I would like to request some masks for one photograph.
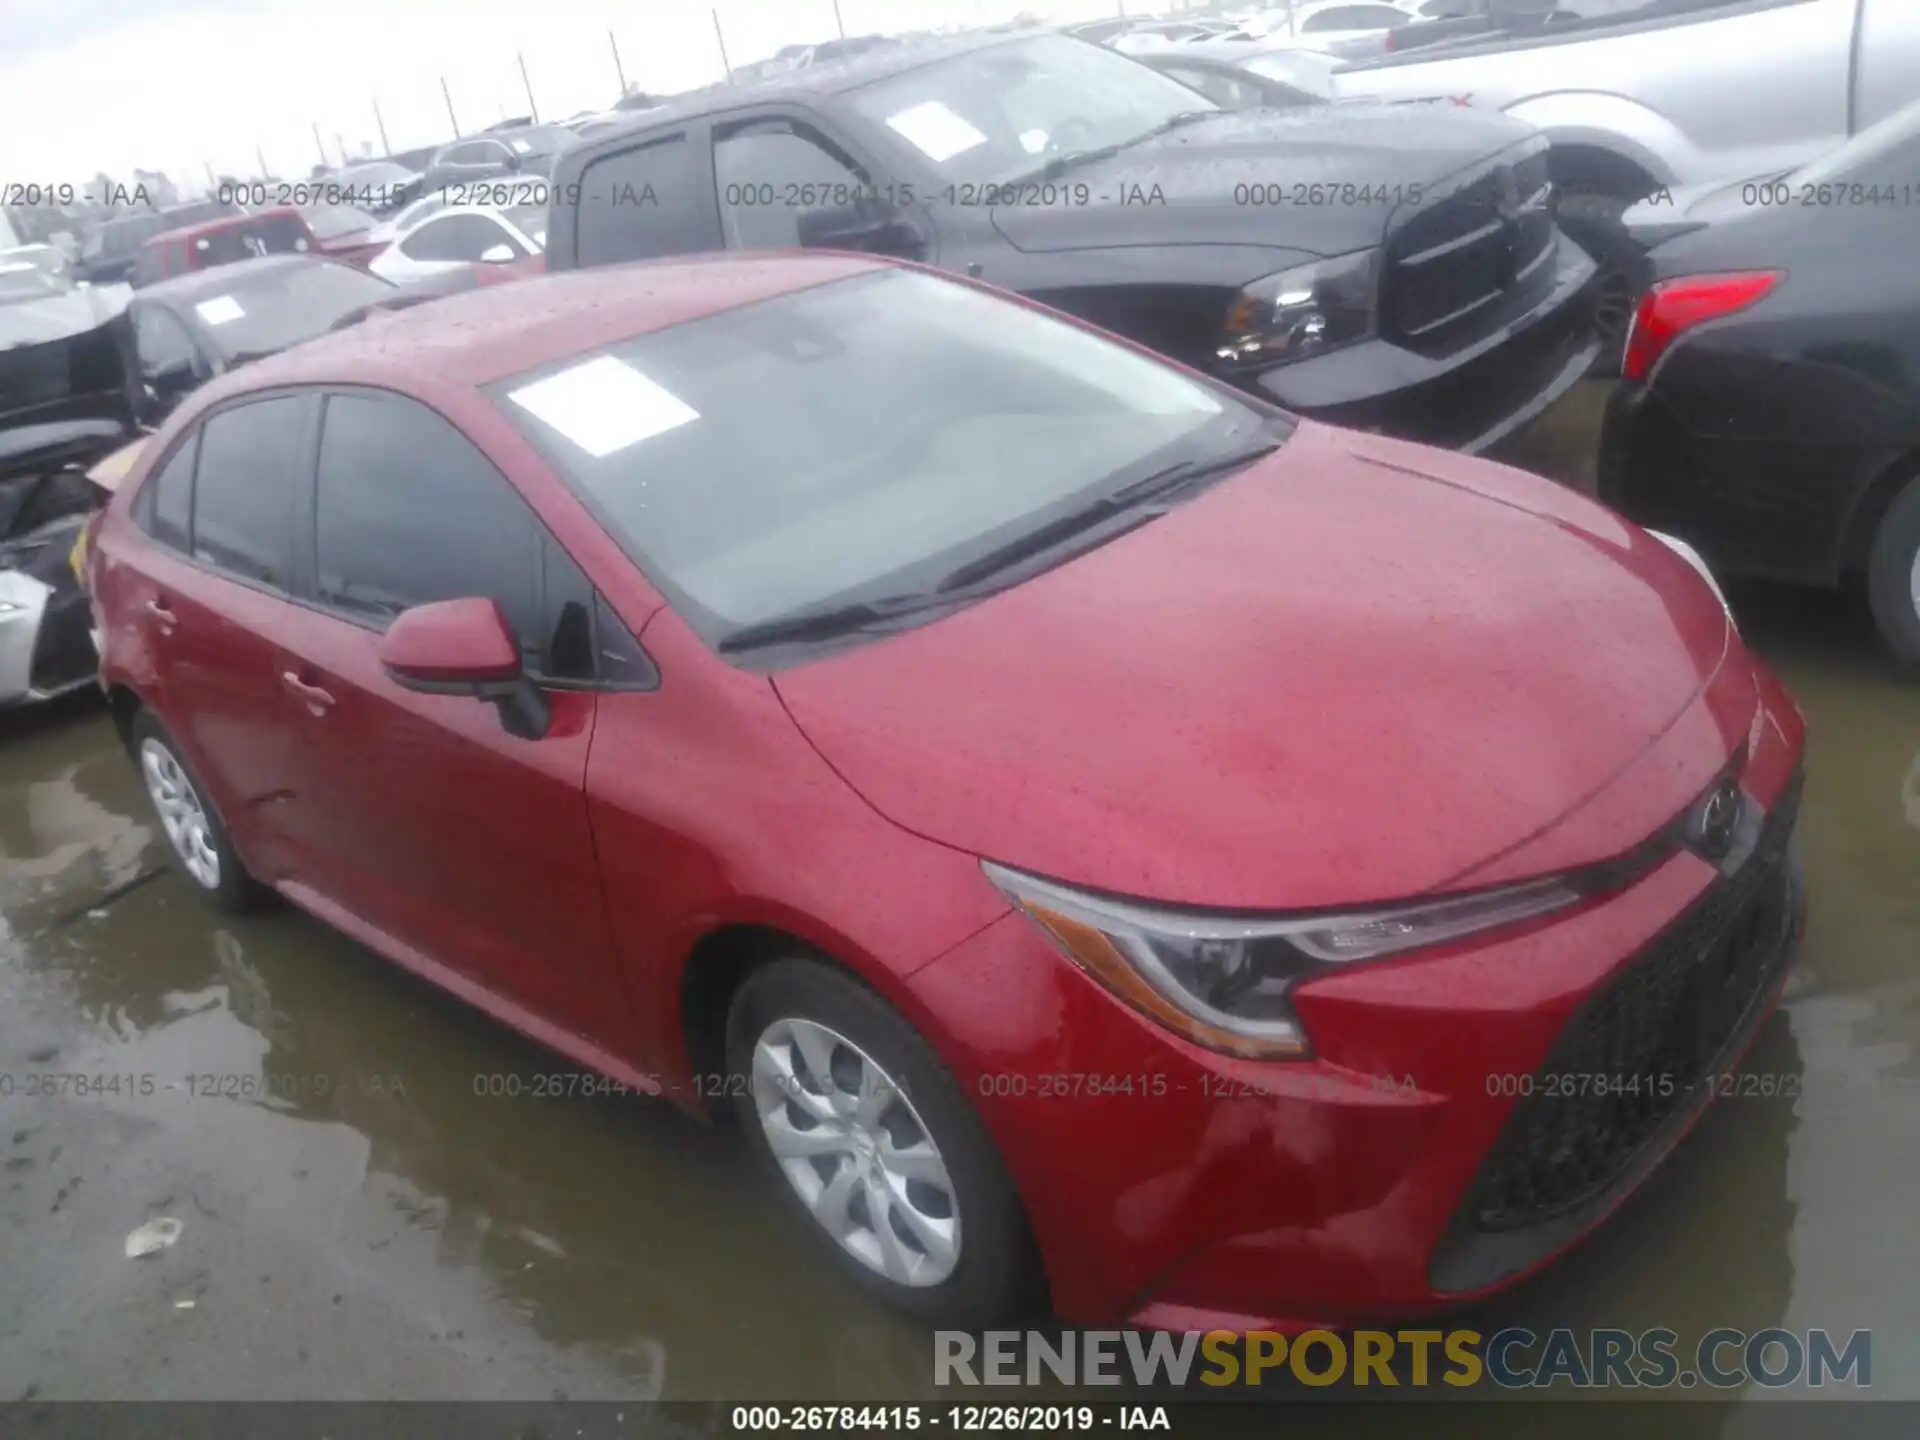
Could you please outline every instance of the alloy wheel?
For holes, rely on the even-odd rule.
[[[222,868],[206,809],[182,766],[165,745],[149,737],[140,746],[141,771],[150,797],[169,840],[191,877],[209,891],[219,888]]]
[[[886,1070],[839,1032],[813,1021],[786,1016],[768,1025],[753,1048],[752,1079],[754,1109],[775,1160],[816,1222],[847,1252],[870,1269],[902,1285],[916,1288],[937,1285],[953,1274],[961,1253],[961,1224],[955,1187],[937,1144],[902,1088]]]
[[[1909,597],[1917,617],[1920,617],[1920,547],[1916,547],[1909,574]]]

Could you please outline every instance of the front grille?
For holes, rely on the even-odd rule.
[[[1505,158],[1478,173],[1401,224],[1388,236],[1381,306],[1382,329],[1387,336],[1424,354],[1446,354],[1487,335],[1539,301],[1553,285],[1557,239],[1545,149],[1527,155]]]
[[[1625,1186],[1639,1178],[1671,1133],[1710,1098],[1715,1074],[1747,1039],[1761,1004],[1790,958],[1797,916],[1788,845],[1798,811],[1800,783],[1796,777],[1766,819],[1744,865],[1719,882],[1582,1004],[1566,1025],[1542,1066],[1525,1087],[1435,1259],[1435,1287],[1448,1292],[1477,1288],[1526,1267],[1595,1219]]]

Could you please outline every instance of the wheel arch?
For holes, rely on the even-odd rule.
[[[1846,519],[1838,555],[1837,580],[1865,573],[1879,526],[1896,498],[1909,484],[1920,480],[1920,447],[1899,456],[1887,465],[1864,487]]]
[[[1577,184],[1586,191],[1637,201],[1661,188],[1662,181],[1643,164],[1629,155],[1588,141],[1555,139],[1548,153],[1549,173],[1557,189],[1564,194]]]
[[[108,712],[122,746],[131,754],[133,747],[133,727],[136,717],[145,706],[145,702],[131,686],[123,682],[112,682],[106,686],[106,700]]]

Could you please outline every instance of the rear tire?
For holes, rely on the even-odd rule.
[[[1907,483],[1884,513],[1874,538],[1869,561],[1868,582],[1871,608],[1881,635],[1902,665],[1920,667],[1920,478]]]
[[[954,1078],[921,1036],[879,996],[827,964],[793,957],[755,971],[732,1002],[727,1029],[728,1072],[739,1077],[738,1119],[775,1184],[854,1281],[897,1308],[939,1325],[981,1329],[1019,1310],[1034,1294],[1038,1260],[1018,1197],[984,1125]]]
[[[268,893],[244,868],[224,824],[201,782],[184,758],[177,741],[150,710],[141,709],[130,726],[131,753],[164,834],[171,863],[215,907],[232,915],[257,909]]]

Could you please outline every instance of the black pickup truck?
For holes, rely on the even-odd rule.
[[[1592,262],[1554,226],[1544,139],[1523,124],[1483,113],[1344,104],[1292,111],[1230,111],[1126,56],[1056,33],[1019,33],[908,44],[747,86],[712,86],[563,152],[553,171],[546,263],[550,272],[707,250],[816,246],[891,254],[981,279],[1100,324],[1303,415],[1467,451],[1483,450],[1523,426],[1578,380],[1595,356]]]

